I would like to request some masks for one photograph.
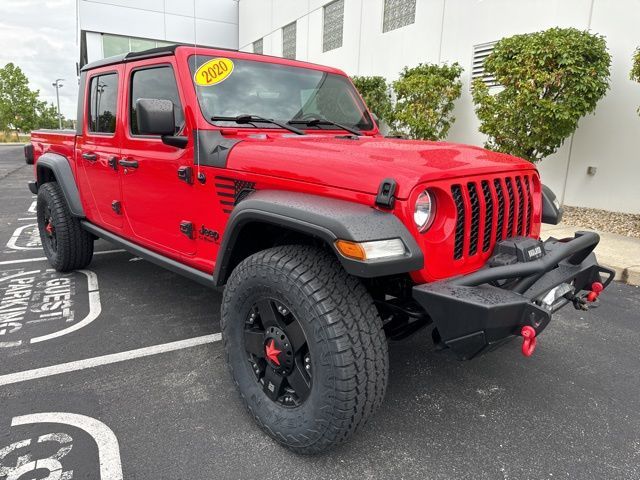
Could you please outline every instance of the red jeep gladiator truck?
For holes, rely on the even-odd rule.
[[[470,359],[516,337],[522,337],[522,353],[532,355],[538,337],[558,309],[569,303],[583,310],[596,303],[598,295],[614,276],[612,271],[598,265],[593,250],[600,238],[595,233],[579,232],[569,239],[540,241],[540,222],[557,223],[561,212],[552,192],[543,186],[533,164],[508,155],[456,144],[384,138],[348,77],[337,69],[274,57],[198,47],[172,46],[109,58],[85,66],[81,72],[76,131],[35,131],[26,154],[34,159],[35,180],[28,185],[37,198],[37,218],[44,251],[53,268],[63,272],[89,265],[95,238],[103,238],[139,256],[206,285],[224,287],[221,325],[227,361],[243,402],[260,427],[279,442],[299,453],[317,453],[344,441],[368,419],[384,399],[388,376],[387,339],[401,339],[431,325],[433,342],[463,359]]]

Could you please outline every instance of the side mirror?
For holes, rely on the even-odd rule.
[[[549,187],[542,185],[542,223],[556,225],[561,222],[563,211],[553,191]]]
[[[174,106],[173,102],[169,100],[140,98],[136,102],[136,112],[138,132],[143,135],[150,135],[173,136],[175,133],[175,127]]]

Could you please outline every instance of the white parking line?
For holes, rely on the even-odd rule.
[[[76,270],[87,277],[89,305],[90,310],[86,317],[72,325],[64,329],[45,335],[33,338],[31,338],[30,343],[37,343],[59,337],[80,329],[91,323],[93,321],[100,315],[101,311],[100,292],[99,294],[97,276],[94,272],[87,270]]]
[[[0,261],[0,265],[6,265],[24,263],[31,262],[35,262],[47,260],[47,257],[36,257],[38,258],[24,259],[12,260],[4,261]],[[94,255],[98,255],[114,253],[121,253],[126,251],[122,249],[116,249],[114,250],[100,251],[94,252]]]
[[[154,355],[184,349],[220,341],[221,337],[221,333],[217,333],[168,343],[112,354],[45,367],[4,375],[0,376],[0,386],[18,383],[22,382],[96,367]]]
[[[100,468],[100,480],[123,480],[120,454],[119,443],[113,431],[103,423],[91,417],[77,414],[62,412],[43,412],[14,417],[10,426],[17,426],[44,423],[52,423],[68,425],[82,430],[89,434],[94,440],[98,447],[98,457]],[[58,476],[52,475],[46,477],[51,479],[55,478],[59,479],[62,478],[58,469]],[[29,473],[32,470],[28,470],[23,473]],[[46,468],[46,463],[41,466]],[[12,475],[11,478],[17,478]]]
[[[18,241],[23,231],[29,228],[35,227],[37,229],[38,225],[36,224],[28,224],[17,228],[6,244],[9,249],[16,250],[37,250],[41,249],[40,241],[38,236],[35,236],[34,241],[37,240],[37,246],[24,246],[18,245]],[[32,239],[37,231],[37,230],[36,230],[32,233]]]

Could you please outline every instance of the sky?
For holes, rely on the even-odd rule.
[[[64,87],[60,89],[60,105],[62,114],[67,118],[75,119],[78,84],[76,72],[76,63],[79,58],[79,48],[76,42],[76,0],[0,0],[0,67],[12,62],[20,67],[29,79],[31,89],[40,91],[40,99],[56,103],[55,89],[51,84],[58,78],[65,78]]]

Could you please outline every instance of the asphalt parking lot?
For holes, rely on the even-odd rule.
[[[524,479],[560,478],[640,479],[640,289],[616,283],[603,294],[600,308],[585,312],[563,309],[541,337],[533,358],[522,357],[518,341],[466,364],[433,349],[428,331],[390,346],[390,386],[384,406],[369,424],[344,447],[321,456],[303,457],[289,453],[262,433],[243,410],[226,369],[219,334],[220,294],[98,241],[93,263],[84,271],[64,275],[49,271],[34,228],[33,196],[25,187],[33,168],[24,164],[21,147],[0,147],[0,480],[35,479],[339,479],[343,478]]]

